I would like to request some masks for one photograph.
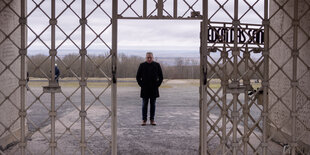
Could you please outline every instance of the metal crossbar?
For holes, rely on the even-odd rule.
[[[201,20],[202,18],[202,10],[201,3],[202,5],[202,0],[193,0],[195,1],[189,0],[154,0],[150,1],[144,0],[133,0],[131,1],[127,0],[121,0],[119,6],[123,6],[119,13],[118,19],[173,19],[183,20],[181,19],[189,20],[191,19],[196,20]],[[178,8],[182,8],[183,9],[178,9]]]

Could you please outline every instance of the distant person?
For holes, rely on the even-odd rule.
[[[26,77],[26,86],[27,92],[29,89],[28,83],[29,81],[29,72],[27,70]]]
[[[156,125],[154,118],[155,117],[156,99],[159,95],[159,91],[158,89],[161,84],[163,80],[163,76],[160,64],[154,61],[153,60],[153,53],[151,52],[147,52],[146,55],[146,61],[140,64],[140,65],[137,72],[136,79],[138,83],[141,88],[140,96],[142,99],[142,126],[146,125],[147,119],[148,103],[150,100],[150,124],[152,125]]]
[[[57,83],[58,83],[60,72],[59,68],[58,67],[56,63],[55,65],[55,79]]]

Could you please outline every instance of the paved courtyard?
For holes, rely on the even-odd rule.
[[[199,154],[199,99],[198,80],[169,80],[164,83],[160,89],[160,97],[157,101],[156,114],[156,118],[157,126],[146,125],[141,127],[141,100],[139,97],[140,89],[135,82],[123,83],[119,83],[118,92],[118,109],[117,113],[118,119],[117,125],[118,145],[118,154],[132,155],[149,154],[170,154],[174,155],[185,154]],[[56,125],[56,137],[57,145],[56,154],[80,154],[80,142],[81,122],[78,109],[80,108],[80,89],[73,87],[62,87],[63,94],[56,94],[56,101],[57,116]],[[111,98],[111,92],[108,88],[99,98],[102,103],[96,101],[96,97],[103,91],[104,87],[91,87],[86,92],[86,101],[87,117],[85,125],[87,148],[86,154],[110,154],[109,141],[111,134],[109,112],[105,106],[110,108]],[[42,94],[42,87],[31,87],[31,91],[28,90],[27,103],[30,108],[28,110],[28,123],[29,134],[27,148],[27,154],[50,154],[49,141],[51,132],[50,121],[48,117],[48,111],[50,107],[50,94]],[[18,146],[15,146],[6,151],[7,154],[19,154]],[[211,117],[220,114],[220,110],[216,109],[211,112]],[[36,96],[41,96],[39,102],[33,94]],[[210,144],[212,148],[219,143]]]
[[[198,154],[199,144],[199,111],[198,100],[199,94],[197,80],[195,84],[179,81],[169,81],[160,88],[160,97],[157,101],[156,114],[156,118],[157,126],[141,126],[141,100],[139,97],[140,89],[135,83],[123,86],[119,83],[118,92],[118,154]],[[80,132],[81,125],[78,112],[80,96],[80,89],[70,97],[71,102],[65,100],[69,96],[77,89],[73,87],[61,87],[64,94],[56,94],[56,102],[57,116],[56,126],[57,152],[60,154],[79,154]],[[28,106],[36,99],[32,93],[40,97],[41,103],[37,100],[28,110],[28,128],[31,134],[28,139],[27,150],[29,154],[49,154],[49,144],[48,140],[50,137],[50,122],[48,116],[48,110],[50,107],[50,94],[42,94],[42,87],[31,87],[32,92],[28,91]],[[96,99],[92,94],[99,95],[104,88],[89,88],[92,92],[86,91],[87,112],[86,129],[87,145],[88,147],[87,154],[95,154],[110,153],[108,139],[111,139],[110,126],[110,119],[105,120],[109,114],[104,105],[98,102],[91,103]],[[111,100],[109,88],[99,99],[108,107],[110,107]],[[10,154],[19,153],[16,145],[5,152]],[[100,130],[96,130],[96,127],[100,127]],[[40,131],[35,129],[40,127]]]

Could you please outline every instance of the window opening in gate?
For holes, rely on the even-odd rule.
[[[118,43],[119,62],[118,69],[118,101],[119,109],[118,114],[119,126],[118,130],[120,143],[118,143],[120,150],[131,150],[131,154],[148,153],[153,153],[158,152],[159,146],[164,154],[168,153],[175,154],[187,154],[198,153],[199,143],[199,73],[199,45],[199,29],[200,21],[189,21],[139,20],[119,20]],[[150,114],[148,109],[147,126],[141,126],[142,120],[142,100],[140,97],[140,88],[137,83],[135,78],[139,64],[145,61],[146,52],[152,52],[155,58],[154,61],[159,62],[163,72],[164,80],[159,89],[160,96],[156,101],[156,111],[155,116],[156,126],[151,126],[149,118]],[[132,82],[129,87],[127,82]]]

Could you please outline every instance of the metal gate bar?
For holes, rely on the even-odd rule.
[[[86,114],[85,105],[85,91],[86,81],[87,83],[85,76],[86,75],[85,57],[87,53],[85,44],[86,40],[86,29],[85,29],[87,21],[86,16],[86,4],[85,0],[81,0],[81,17],[80,21],[81,27],[81,48],[80,52],[81,60],[81,79],[80,83],[81,91],[81,109],[80,113],[81,121],[81,139],[80,144],[81,154],[84,155],[86,150],[85,125],[85,121],[87,113]]]
[[[243,145],[243,150],[245,155],[247,151],[248,153],[248,145],[249,137],[248,133],[249,129],[248,130],[249,123],[248,125],[249,109],[250,111],[248,104],[249,100],[249,96],[247,95],[244,96],[243,110],[244,124],[244,130],[243,132],[245,133],[242,139]],[[248,45],[247,44],[243,55],[245,67],[244,70],[246,73],[249,68],[249,64],[250,54],[248,47]],[[244,75],[243,82],[245,87],[244,94],[247,94],[250,90],[251,87],[250,82],[250,78],[247,73]]]
[[[55,0],[51,0],[51,17],[50,21],[51,29],[51,45],[50,49],[51,67],[50,65],[51,75],[49,81],[49,87],[54,87],[58,85],[55,80],[55,57],[57,54],[56,48],[55,46],[56,36],[55,27],[56,29],[57,20],[55,14],[56,7],[55,5],[56,1]],[[51,91],[51,110],[49,113],[49,115],[51,119],[51,135],[50,144],[51,154],[54,155],[56,150],[57,145],[55,137],[55,131],[56,131],[55,127],[56,115],[57,115],[55,107],[55,91]]]
[[[223,85],[223,96],[222,101],[223,107],[221,115],[222,117],[222,138],[221,142],[222,148],[222,154],[225,154],[227,150],[226,151],[227,137],[226,128],[223,127],[226,126],[227,122],[227,121],[226,117],[228,113],[227,102],[227,92],[228,78],[226,74],[225,75],[224,73],[223,78],[221,82],[221,85]],[[222,53],[221,51],[221,55],[223,59],[223,64],[227,64],[228,55],[226,50],[226,46],[224,43],[224,47]],[[227,68],[226,65],[224,65],[223,68],[223,72],[227,72]]]
[[[234,63],[233,70],[232,79],[231,86],[233,86],[229,89],[233,89],[233,110],[231,114],[231,115],[233,119],[233,137],[232,141],[233,155],[237,155],[237,151],[239,144],[237,140],[237,126],[239,115],[239,113],[237,109],[237,102],[239,94],[238,89],[239,83],[240,85],[238,78],[238,56],[240,52],[238,48],[238,44],[237,40],[238,36],[238,27],[240,23],[239,19],[238,18],[238,0],[234,0],[234,18],[232,22],[232,25],[234,29],[234,46],[232,50],[233,60],[233,65]]]
[[[296,152],[297,142],[297,136],[296,132],[297,118],[298,115],[297,110],[297,102],[296,104],[297,98],[297,82],[298,84],[297,77],[297,61],[298,55],[294,53],[298,51],[298,44],[297,46],[298,40],[298,21],[299,23],[298,16],[298,0],[294,0],[294,4],[292,24],[293,28],[293,47],[292,52],[293,66],[293,71],[291,84],[292,90],[292,109],[291,113],[292,121],[292,128],[291,139],[292,155],[295,155],[297,151]]]
[[[25,0],[21,0],[21,10],[19,23],[21,27],[21,46],[19,50],[19,52],[21,59],[21,78],[19,83],[21,94],[21,98],[20,113],[19,111],[21,129],[20,144],[21,155],[25,155],[26,145],[26,120],[26,116],[27,112],[25,109],[26,95],[26,76],[25,78],[26,70],[26,63],[25,58],[27,54],[26,45],[27,47],[27,42],[26,23],[27,21],[26,16],[27,12],[26,7],[26,2]]]
[[[111,94],[112,100],[111,98],[112,106],[112,150],[112,155],[116,155],[117,153],[117,32],[118,26],[117,28],[118,20],[117,21],[118,13],[118,0],[113,0],[112,4],[113,8],[112,13],[112,52],[112,67],[111,72],[112,70],[112,90]]]
[[[207,121],[206,119],[208,115],[209,115],[206,107],[207,105],[207,68],[207,64],[206,60],[207,56],[205,52],[203,51],[207,51],[207,47],[206,42],[207,44],[207,39],[206,37],[208,33],[208,22],[209,24],[208,15],[208,0],[204,0],[203,3],[203,19],[200,26],[201,31],[200,38],[201,42],[200,53],[200,76],[199,97],[200,119],[200,139],[199,150],[202,155],[207,153],[207,133],[205,132],[207,127]]]
[[[262,23],[264,27],[264,32],[268,35],[264,35],[264,51],[262,52],[263,58],[264,69],[263,76],[262,84],[263,92],[263,110],[261,114],[261,116],[263,120],[263,135],[261,144],[262,150],[262,154],[265,155],[267,154],[267,148],[268,146],[267,139],[268,141],[267,136],[268,129],[267,131],[268,111],[268,98],[267,93],[268,95],[269,79],[269,14],[268,16],[269,9],[268,11],[269,5],[269,0],[264,0],[264,19]]]

